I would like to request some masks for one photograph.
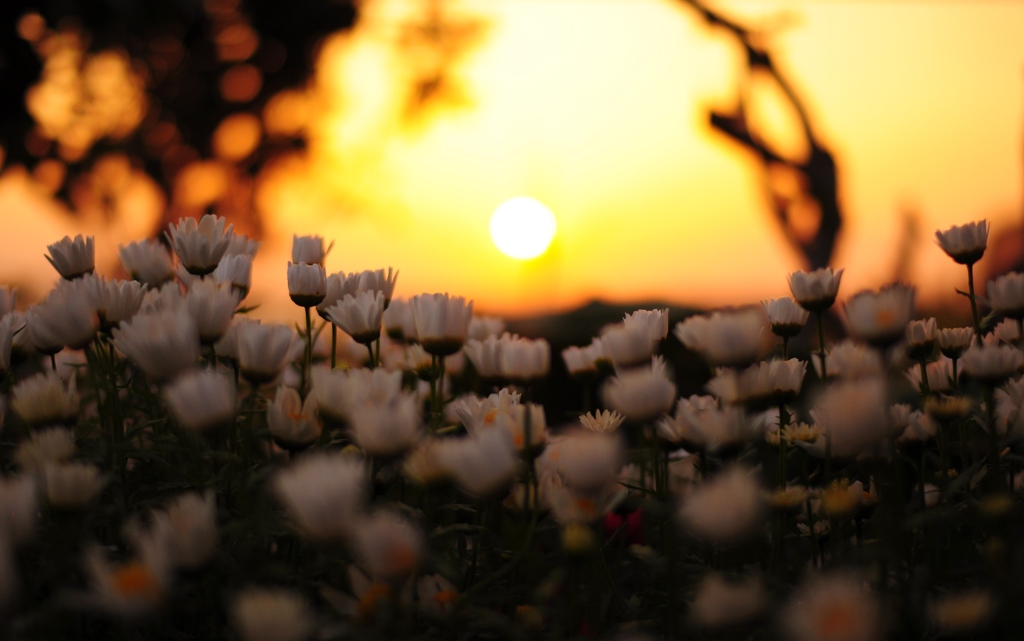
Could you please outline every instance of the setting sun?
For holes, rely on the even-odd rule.
[[[490,232],[492,240],[501,252],[512,258],[523,260],[533,259],[544,253],[550,245],[556,232],[556,222],[554,214],[547,206],[533,198],[522,196],[503,201],[495,210],[490,220]]]

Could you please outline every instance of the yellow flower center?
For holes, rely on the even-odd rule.
[[[163,588],[151,571],[141,562],[136,561],[124,565],[114,572],[112,578],[112,584],[116,592],[122,596],[129,597],[137,597],[152,602],[157,602],[162,598]]]

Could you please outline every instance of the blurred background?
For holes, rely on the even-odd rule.
[[[614,311],[657,302],[695,308],[742,304],[788,293],[787,273],[827,264],[845,268],[841,297],[900,278],[918,284],[922,307],[966,312],[952,289],[966,286],[966,274],[934,245],[933,230],[982,218],[992,221],[993,240],[979,268],[986,276],[1009,270],[1024,252],[1022,197],[1024,134],[1024,3],[971,1],[421,0],[159,0],[9,0],[0,5],[0,281],[19,286],[23,305],[44,294],[57,277],[43,258],[47,244],[77,232],[96,236],[98,272],[118,276],[117,244],[161,234],[169,221],[210,212],[228,217],[238,231],[262,240],[249,299],[261,317],[296,321],[302,312],[288,301],[285,270],[293,234],[318,234],[335,241],[327,271],[399,268],[399,296],[442,290],[474,299],[479,310],[512,318],[553,317],[602,300]]]

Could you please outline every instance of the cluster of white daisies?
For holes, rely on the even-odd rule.
[[[670,333],[668,310],[640,310],[605,328],[590,344],[561,352],[567,372],[588,392],[596,388],[601,404],[570,424],[549,427],[545,409],[527,400],[551,369],[549,343],[505,333],[502,320],[473,314],[473,302],[441,293],[395,298],[396,270],[326,273],[327,248],[319,236],[295,237],[287,274],[290,297],[305,312],[305,328],[252,320],[244,307],[258,243],[235,233],[223,219],[208,215],[170,226],[167,244],[142,240],[119,249],[127,281],[95,275],[93,239],[67,238],[49,247],[49,260],[62,278],[46,298],[21,313],[12,289],[0,289],[0,367],[6,374],[6,439],[15,445],[0,486],[0,602],[11,612],[25,606],[15,553],[32,543],[46,519],[91,513],[101,501],[120,502],[126,517],[121,546],[84,541],[80,565],[87,583],[57,593],[62,607],[92,608],[133,622],[166,608],[175,589],[223,554],[225,522],[240,515],[238,494],[267,491],[299,539],[337,552],[348,584],[320,586],[316,599],[340,619],[370,624],[384,605],[434,621],[455,615],[471,596],[495,589],[534,550],[538,521],[556,525],[567,558],[601,558],[631,518],[643,524],[628,542],[668,562],[668,614],[704,630],[734,630],[775,617],[784,637],[804,641],[879,639],[894,616],[871,588],[897,581],[899,562],[878,516],[964,503],[965,495],[1008,496],[1021,482],[1009,452],[1024,439],[1021,324],[1024,313],[1024,274],[1009,274],[989,283],[984,301],[974,291],[973,265],[984,255],[989,226],[983,221],[937,233],[941,248],[968,270],[973,327],[938,329],[935,319],[914,320],[914,288],[900,284],[854,294],[841,305],[847,340],[828,345],[824,322],[838,296],[843,270],[791,274],[792,297],[690,317],[675,325],[673,335],[713,369],[705,394],[679,398],[672,368],[658,352]],[[231,592],[225,605],[238,635],[251,640],[302,640],[331,630],[302,589],[252,585]],[[189,490],[140,515],[130,502],[146,448],[162,455],[169,438],[194,450],[181,474]],[[928,600],[928,629],[957,634],[984,625],[997,607],[996,597],[979,586]],[[522,539],[501,542],[502,555],[480,554],[498,535],[481,536],[489,511],[501,510],[524,523]],[[671,569],[687,554],[720,564],[689,585],[678,580]],[[455,495],[483,514],[474,525],[437,510],[437,497]],[[909,453],[921,461],[911,484],[875,479]],[[810,361],[791,356],[790,345],[814,315],[818,337]],[[717,551],[764,549],[764,562],[724,567]],[[543,608],[514,603],[516,620],[535,632],[545,629]],[[457,553],[429,544],[440,527],[465,526]],[[860,559],[866,521],[878,548],[871,582]],[[777,609],[766,585],[796,585]],[[972,475],[968,485],[955,481],[966,470]]]

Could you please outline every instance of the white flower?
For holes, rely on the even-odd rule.
[[[562,351],[562,357],[570,376],[577,378],[591,378],[597,376],[599,363],[608,359],[606,355],[603,343],[600,338],[595,338],[590,345],[583,347],[572,346]]]
[[[229,377],[208,369],[197,369],[186,373],[164,388],[163,393],[168,404],[179,424],[187,429],[198,431],[229,428],[234,422],[237,402],[235,384]]]
[[[506,333],[499,338],[491,336],[481,341],[471,339],[466,343],[465,352],[481,377],[485,379],[497,379],[509,381],[528,382],[542,378],[547,375],[550,367],[550,345],[543,339],[533,340]]]
[[[974,338],[974,328],[964,327],[962,328],[955,328],[939,329],[937,332],[937,339],[941,353],[945,356],[952,359],[958,359],[967,348],[969,348]]]
[[[392,510],[381,509],[369,515],[359,519],[354,528],[352,544],[354,555],[360,565],[374,581],[393,582],[401,581],[413,575],[419,566],[424,553],[425,543],[423,535],[419,528],[397,512]]]
[[[453,354],[461,349],[466,340],[470,322],[472,318],[473,302],[468,302],[462,297],[453,297],[445,294],[422,294],[413,297],[410,302],[416,329],[416,336],[418,341],[429,354],[442,357]]]
[[[495,393],[491,394],[487,398],[482,398],[469,394],[457,398],[448,405],[448,410],[457,417],[471,434],[492,426],[498,414],[510,412],[512,406],[519,404],[521,397],[520,393],[504,388]]]
[[[854,337],[876,346],[887,347],[903,338],[914,311],[914,288],[906,285],[896,284],[884,287],[877,292],[863,291],[856,294],[846,301],[844,308],[845,315],[844,319],[848,331]]]
[[[43,474],[46,500],[53,507],[60,510],[82,510],[89,506],[107,483],[107,479],[96,465],[84,463],[66,463],[64,464],[50,464],[45,466]]]
[[[307,641],[316,629],[314,616],[304,598],[295,591],[278,588],[262,588],[250,587],[239,593],[232,602],[230,612],[234,627],[243,641]]]
[[[142,305],[139,311],[140,314],[148,314],[187,309],[185,303],[185,297],[179,284],[175,282],[169,282],[157,289],[150,289],[145,293]]]
[[[362,368],[345,371],[317,367],[312,370],[313,393],[317,398],[320,415],[326,422],[341,423],[349,420],[352,412],[361,405],[366,404],[382,405],[391,403],[396,401],[402,389],[402,373],[398,371],[389,371],[382,369],[371,370]]]
[[[373,292],[365,291],[359,293],[354,297],[350,294],[346,294],[343,300],[326,310],[325,314],[328,319],[358,342],[367,345],[379,339],[385,302],[384,294],[379,291]]]
[[[688,348],[696,352],[711,366],[743,366],[748,365],[759,359],[765,350],[765,319],[761,310],[754,308],[749,308],[741,310],[724,312],[715,312],[709,315],[694,315],[677,324],[674,331],[676,337]]]
[[[838,457],[854,457],[877,444],[886,432],[886,388],[883,379],[866,378],[857,380],[836,382],[826,390],[812,413],[817,424],[831,441],[831,453]]]
[[[654,357],[650,368],[635,369],[623,372],[607,381],[602,388],[602,397],[605,403],[610,409],[620,412],[629,420],[639,422],[650,420],[671,408],[676,396],[676,385],[668,377],[663,359]]]
[[[83,290],[69,285],[57,287],[40,303],[29,309],[26,313],[25,320],[31,340],[37,349],[45,354],[54,354],[66,346],[75,349],[83,349],[94,339],[99,327],[99,319],[94,306],[88,295]]]
[[[273,480],[273,490],[301,534],[310,539],[326,541],[343,538],[350,533],[365,500],[366,493],[367,471],[361,459],[342,454],[314,453],[301,458],[290,466],[278,472]]]
[[[238,303],[238,295],[231,285],[224,283],[219,283],[212,279],[201,279],[192,286],[185,298],[186,306],[196,323],[199,337],[203,345],[211,345],[221,338],[229,325]]]
[[[827,267],[808,272],[798,271],[790,274],[788,280],[793,297],[801,307],[812,312],[821,312],[831,307],[834,303],[843,273],[843,269],[834,272],[831,268]]]
[[[213,278],[216,282],[229,284],[238,295],[238,299],[243,299],[248,295],[251,286],[253,258],[247,254],[226,254],[213,272]]]
[[[474,315],[471,320],[468,335],[468,339],[481,341],[492,336],[498,336],[504,333],[505,323],[501,318],[481,315]]]
[[[697,587],[697,592],[690,609],[690,615],[699,627],[716,630],[738,627],[748,623],[762,613],[768,605],[769,598],[763,582],[757,577],[748,577],[741,581],[729,581],[721,573],[710,573],[703,578]]]
[[[1012,318],[1005,318],[997,324],[990,333],[982,336],[982,342],[986,344],[996,344],[1003,343],[1014,344],[1018,342],[1020,338],[1020,326],[1017,320]]]
[[[659,339],[654,338],[651,333],[650,328],[641,323],[635,323],[631,325],[620,323],[605,328],[601,333],[600,340],[606,355],[617,369],[628,368],[643,364],[649,360],[656,350]]]
[[[768,320],[771,331],[778,336],[786,338],[796,336],[806,324],[809,317],[809,312],[802,308],[792,298],[785,297],[761,301],[764,312]]]
[[[661,437],[673,443],[679,443],[691,448],[716,452],[724,450],[734,450],[758,436],[755,426],[747,420],[743,411],[737,407],[720,408],[710,396],[692,396],[687,399],[680,399],[677,404],[675,414],[671,417],[664,417],[655,426]]]
[[[845,340],[833,346],[826,356],[827,373],[830,378],[837,378],[852,379],[877,376],[884,373],[882,359],[878,352],[863,345],[849,340]],[[813,354],[813,360],[817,373],[821,377],[821,362],[819,354]]]
[[[67,236],[56,243],[48,245],[49,255],[44,256],[64,280],[72,280],[93,272],[95,265],[95,258],[94,238],[90,236],[85,238],[81,235],[77,235],[73,240]]]
[[[7,543],[22,545],[30,542],[34,534],[39,512],[39,489],[36,476],[27,474],[0,478],[0,512],[4,517],[0,522],[0,545]]]
[[[952,367],[952,360],[943,355],[939,360],[926,364],[925,370],[928,382],[928,388],[932,393],[941,392],[946,392],[952,389],[953,372]],[[907,378],[916,389],[922,390],[922,377],[919,365],[914,365],[906,371]]]
[[[986,249],[988,235],[990,227],[987,220],[975,221],[962,226],[955,225],[944,231],[936,231],[936,240],[939,245],[955,262],[965,265],[972,265],[982,258]]]
[[[653,341],[661,341],[667,337],[669,330],[669,310],[665,308],[652,310],[638,310],[625,316],[622,322],[626,327],[632,330],[636,330],[643,329]]]
[[[4,316],[15,311],[18,291],[17,289],[5,284],[0,286],[0,316]]]
[[[294,303],[302,307],[314,307],[323,301],[326,295],[326,274],[322,265],[318,264],[296,263],[289,262],[287,273],[289,295]]]
[[[791,402],[799,395],[806,369],[806,362],[795,358],[784,361],[780,360],[763,361],[737,373],[730,373],[721,375],[708,384],[708,389],[724,401],[745,404],[754,411]],[[716,390],[715,382],[724,383],[730,378],[729,384]]]
[[[974,345],[967,350],[960,359],[963,373],[987,385],[994,386],[998,385],[1018,372],[1024,364],[1024,354],[1015,347],[1007,345]]]
[[[72,287],[81,291],[87,298],[98,315],[101,329],[108,332],[119,324],[132,318],[141,308],[146,292],[143,284],[136,281],[110,281],[100,276],[89,274],[71,283]]]
[[[254,240],[245,235],[237,234],[232,234],[224,257],[245,255],[249,257],[250,261],[256,257],[261,245],[260,241]]]
[[[1004,275],[992,281],[988,281],[986,290],[990,306],[994,312],[1016,319],[1024,318],[1024,274],[1013,272]]]
[[[385,458],[393,458],[413,448],[421,440],[423,433],[419,401],[415,394],[404,393],[393,401],[385,404],[364,403],[354,408],[350,414],[350,424],[353,440],[369,456]]]
[[[934,349],[937,336],[937,326],[935,317],[922,320],[911,320],[906,328],[906,344],[908,357],[915,360],[919,360],[930,356]]]
[[[542,456],[551,460],[566,484],[575,489],[587,491],[594,491],[614,482],[623,462],[622,444],[619,438],[609,434],[585,431],[578,431],[555,441],[547,448]]]
[[[202,495],[192,492],[179,495],[162,511],[158,511],[154,517],[155,529],[162,529],[167,537],[168,553],[174,566],[188,570],[200,569],[211,559],[216,550],[218,539],[216,520],[216,497],[211,489]]]
[[[22,470],[32,472],[41,472],[47,463],[64,463],[71,459],[76,449],[74,432],[69,429],[58,427],[32,431],[28,440],[23,441],[15,452],[14,459]]]
[[[151,381],[160,382],[168,380],[198,362],[200,354],[200,341],[196,324],[185,308],[179,308],[159,313],[138,314],[130,321],[113,330],[114,346],[143,371]]]
[[[590,431],[603,433],[612,432],[618,429],[625,419],[624,415],[618,412],[609,410],[602,410],[595,412],[589,412],[579,417],[581,425]]]
[[[238,357],[241,374],[249,381],[255,384],[269,383],[279,376],[287,364],[296,358],[302,343],[295,331],[286,325],[280,324],[251,322],[238,325],[237,335],[238,347]]]
[[[119,255],[121,263],[125,270],[134,280],[153,288],[159,287],[174,278],[174,269],[170,252],[159,242],[152,240],[142,240],[119,246]]]
[[[902,444],[927,441],[935,437],[937,432],[937,427],[934,421],[919,410],[912,410],[908,404],[895,404],[890,407],[890,417],[892,424],[892,430],[896,437],[897,443]]]
[[[49,371],[22,380],[13,387],[11,405],[14,412],[30,427],[54,424],[65,424],[72,425],[78,420],[79,398],[74,377],[65,383],[56,372]]]
[[[305,236],[293,235],[292,256],[292,262],[297,264],[304,263],[311,265],[322,265],[325,258],[333,244],[325,250],[322,237],[318,235],[311,235]]]
[[[563,547],[569,550],[576,549],[587,549],[593,545],[593,536],[589,528],[575,531],[583,535],[575,539],[571,536],[566,537],[566,531],[573,533],[573,526],[585,526],[598,520],[616,507],[628,494],[627,489],[615,482],[610,482],[592,490],[585,490],[564,485],[559,476],[549,476],[544,479],[540,488],[540,499],[550,507],[553,517],[559,524],[570,527],[563,530]],[[523,494],[524,504],[527,495]]]
[[[437,619],[442,619],[451,614],[459,597],[459,593],[456,586],[439,574],[427,575],[417,578],[416,589],[417,603],[424,614]]]
[[[349,274],[342,286],[344,294],[350,293],[354,295],[363,292],[382,293],[384,297],[384,307],[387,308],[392,300],[399,271],[388,266],[386,273],[383,269],[373,270],[367,270],[357,273]]]
[[[685,501],[677,515],[685,529],[697,537],[725,544],[737,543],[751,535],[763,521],[767,509],[760,487],[748,470],[735,466],[722,471],[710,480],[693,491]]]
[[[384,312],[383,317],[384,326],[389,338],[401,342],[417,342],[416,326],[411,303],[403,299],[394,299]]]
[[[233,225],[228,225],[225,219],[211,214],[205,214],[198,223],[194,218],[181,218],[177,225],[171,225],[167,235],[170,243],[182,264],[190,274],[201,276],[213,272],[226,252],[231,241]]]
[[[95,544],[88,546],[84,554],[84,567],[92,590],[87,602],[99,609],[115,615],[127,618],[141,617],[152,613],[163,604],[168,594],[173,576],[172,567],[163,537],[151,534],[138,537],[138,548],[136,557],[118,564],[111,564],[104,549]]]
[[[815,575],[805,581],[792,595],[782,613],[781,624],[786,636],[794,641],[874,641],[884,637],[881,608],[876,598],[864,588],[862,581],[857,576],[846,574]]]
[[[317,415],[318,411],[317,398],[316,394],[309,394],[304,404],[299,394],[294,388],[280,386],[277,391],[273,402],[268,405],[267,410],[268,425],[271,436],[280,447],[294,451],[304,449],[312,445],[321,434],[322,426]]]
[[[433,454],[439,469],[445,471],[468,493],[480,496],[492,495],[507,487],[514,477],[518,463],[515,447],[509,434],[505,430],[483,430],[468,437],[444,439],[437,443],[433,450]]]

